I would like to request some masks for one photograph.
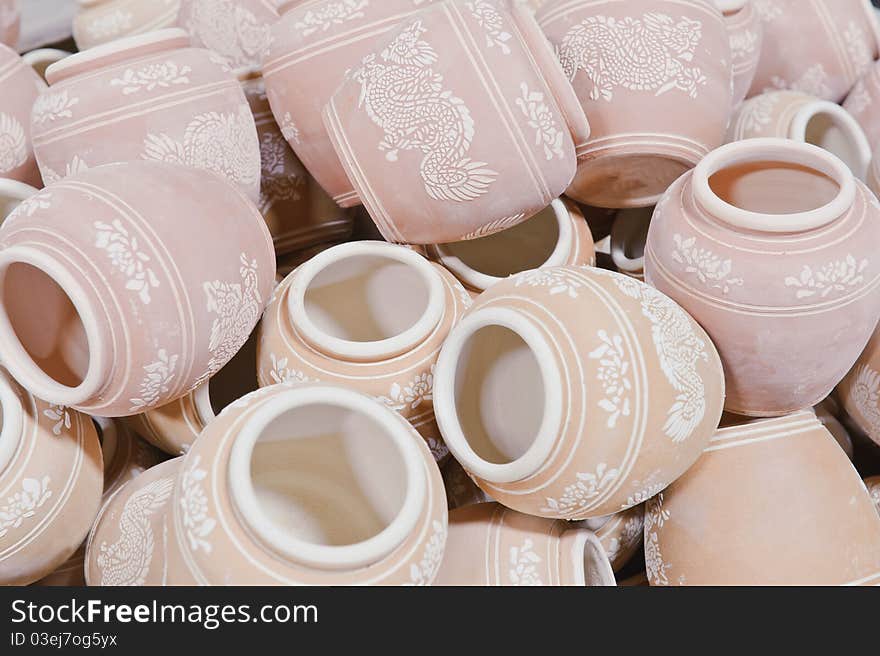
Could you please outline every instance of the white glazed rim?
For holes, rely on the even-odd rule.
[[[586,549],[588,544],[605,558],[597,558],[594,562],[597,568],[597,573],[601,580],[601,586],[616,586],[616,580],[612,566],[605,550],[595,533],[585,528],[583,529],[572,529],[577,533],[572,543],[572,550],[569,556],[572,558],[575,576],[575,585],[587,586],[585,565]]]
[[[6,372],[0,370],[0,407],[2,407],[2,429],[0,429],[0,477],[11,462],[22,438],[24,413],[21,400],[13,388],[12,384]]]
[[[502,484],[520,481],[536,473],[549,457],[554,447],[562,420],[562,394],[561,375],[551,349],[537,328],[515,310],[488,307],[477,310],[464,318],[450,334],[441,351],[434,375],[434,409],[437,422],[449,450],[464,468],[474,475],[491,483]],[[505,464],[491,463],[480,457],[469,444],[456,414],[455,380],[462,349],[469,339],[481,329],[494,326],[505,327],[518,335],[532,351],[541,371],[545,394],[543,419],[536,437],[525,453],[517,459]]]
[[[20,181],[7,178],[0,178],[0,197],[18,202],[19,203],[23,202],[40,191],[32,186]],[[0,215],[0,224],[4,221],[6,217]]]
[[[339,386],[311,385],[288,390],[261,405],[242,426],[230,451],[228,467],[230,494],[243,521],[268,545],[282,555],[308,566],[330,569],[358,568],[373,564],[388,556],[416,530],[427,501],[427,478],[422,455],[417,439],[402,418],[372,399],[357,392]],[[384,429],[386,435],[396,446],[406,471],[407,490],[405,499],[396,517],[378,534],[362,542],[344,546],[319,545],[285,535],[276,528],[260,507],[251,479],[250,466],[254,448],[262,433],[271,422],[293,409],[318,404],[335,406],[367,416]]]
[[[210,378],[192,392],[192,396],[194,405],[199,418],[203,426],[205,426],[216,417],[211,400],[210,393]]]
[[[101,433],[101,448],[103,459],[103,469],[105,476],[109,473],[115,459],[118,450],[119,444],[118,426],[114,420],[110,418],[98,416],[91,416],[92,420]]]
[[[481,291],[485,291],[505,278],[485,274],[469,266],[450,251],[447,244],[440,244],[432,246],[439,262],[462,282],[474,289]],[[566,264],[568,256],[574,236],[574,232],[567,207],[561,199],[555,199],[548,207],[553,210],[558,228],[557,242],[553,251],[541,267],[561,266]]]
[[[98,393],[103,383],[106,361],[104,350],[100,346],[100,329],[96,314],[81,286],[66,269],[39,251],[25,246],[15,245],[0,250],[0,343],[4,344],[3,363],[15,379],[35,396],[50,403],[68,406],[81,405]],[[76,309],[85,330],[89,348],[89,362],[87,372],[80,384],[74,387],[64,385],[56,381],[38,366],[27,352],[15,332],[2,301],[4,280],[8,267],[16,263],[28,264],[41,271],[55,282],[68,297]]]
[[[65,50],[53,48],[40,48],[28,52],[22,55],[22,60],[28,65],[33,68],[39,65],[49,62],[50,66],[74,54]]]
[[[64,79],[71,70],[79,68],[82,64],[100,60],[111,55],[128,50],[165,42],[171,42],[182,39],[187,43],[181,45],[189,46],[189,34],[181,28],[172,27],[117,39],[71,55],[49,66],[46,70],[45,76],[50,86]]]
[[[754,231],[778,233],[805,231],[822,227],[843,215],[853,205],[856,189],[854,177],[844,162],[829,152],[815,145],[778,138],[757,138],[735,142],[722,146],[705,156],[695,168],[692,179],[693,193],[698,203],[713,217],[733,226]],[[741,209],[719,198],[712,190],[709,184],[710,177],[728,166],[759,161],[778,161],[806,166],[827,175],[839,185],[839,191],[836,197],[824,206],[809,211],[770,215]]]
[[[855,173],[858,178],[864,180],[873,155],[869,141],[858,121],[847,111],[841,106],[827,100],[815,100],[807,103],[797,111],[792,120],[789,131],[789,137],[796,141],[805,142],[807,128],[810,121],[817,116],[824,115],[828,116],[832,121],[845,135],[851,144],[858,151],[859,171]]]
[[[440,275],[433,265],[421,255],[405,247],[374,241],[363,241],[339,245],[323,251],[300,266],[292,275],[293,279],[288,292],[287,305],[290,321],[308,342],[326,353],[353,360],[370,360],[393,357],[410,350],[427,339],[442,320],[445,308],[444,288]],[[346,259],[355,257],[375,257],[398,261],[411,267],[422,277],[428,291],[427,305],[424,313],[412,326],[397,335],[386,339],[370,342],[360,342],[338,338],[328,334],[316,326],[310,318],[305,306],[305,295],[317,275],[328,267]]]
[[[713,0],[716,6],[723,14],[728,15],[740,11],[745,7],[749,0]]]

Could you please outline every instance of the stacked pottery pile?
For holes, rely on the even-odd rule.
[[[0,77],[9,87],[0,110],[0,583],[58,585],[615,585],[615,578],[635,584],[880,584],[880,471],[871,465],[880,449],[880,210],[880,120],[880,27],[864,0],[590,0],[161,0],[83,0],[73,28],[79,53],[0,51]],[[15,42],[13,14],[0,1],[0,41]]]

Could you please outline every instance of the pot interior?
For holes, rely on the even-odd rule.
[[[258,389],[257,372],[257,344],[256,333],[254,333],[232,359],[211,378],[208,384],[211,409],[216,416],[229,405],[237,400]]]
[[[858,146],[850,135],[831,114],[820,112],[813,116],[807,123],[805,131],[805,142],[818,146],[840,158],[852,171],[857,172],[863,167]]]

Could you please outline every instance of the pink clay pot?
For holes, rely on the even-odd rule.
[[[759,64],[749,94],[755,95],[768,90],[781,89],[797,90],[833,102],[842,101],[856,82],[878,56],[880,40],[877,18],[870,0],[762,0],[754,2],[763,23],[764,37]]]
[[[844,109],[856,119],[863,129],[872,148],[880,147],[880,62],[871,65],[849,92],[843,105]]]
[[[763,45],[763,26],[759,12],[753,0],[713,0],[723,14],[729,35],[734,89],[732,103],[733,108],[738,106],[747,96],[757,70]]]
[[[866,178],[866,183],[871,191],[874,193],[875,197],[880,197],[880,145],[874,152],[874,153]]]
[[[732,101],[732,77],[730,39],[722,13],[708,0],[646,0],[583,2],[554,0],[543,5],[536,18],[554,46],[594,131],[588,141],[577,144],[578,173],[566,193],[580,202],[601,207],[620,208],[652,206],[671,183],[722,142]]]
[[[8,178],[20,181],[35,187],[41,187],[42,183],[33,151],[30,122],[31,110],[45,84],[36,72],[13,50],[0,43],[0,83],[5,91],[0,102],[0,178]]]
[[[32,196],[38,193],[38,189],[24,183],[10,179],[0,178],[0,223],[22,203]]]
[[[42,398],[104,416],[125,416],[167,403],[194,389],[222,367],[239,350],[258,321],[274,283],[274,253],[264,221],[251,202],[219,176],[181,166],[155,162],[132,162],[95,168],[56,183],[19,205],[0,228],[0,339],[4,344],[4,362],[14,377]]]
[[[483,490],[507,507],[535,516],[573,520],[602,517],[639,505],[675,480],[698,458],[721,417],[724,389],[720,359],[702,329],[670,299],[644,284],[616,273],[587,267],[555,267],[523,273],[497,284],[482,294],[446,340],[434,376],[434,407],[441,432],[450,451]]]
[[[644,250],[654,208],[645,208],[623,209],[616,212],[609,243],[610,255],[614,266],[618,272],[644,282]]]
[[[22,56],[22,60],[27,64],[45,81],[46,70],[52,65],[73,54],[64,50],[49,48],[42,48],[27,52]]]
[[[596,535],[585,527],[572,526],[566,522],[533,517],[510,510],[496,503],[487,503],[454,510],[449,517],[449,532],[443,561],[435,585],[458,586],[615,586],[615,578],[608,557]]]
[[[189,47],[186,34],[177,28],[121,40],[69,57],[49,67],[46,73],[50,86],[35,103],[32,118],[35,154],[47,184],[79,171],[107,163],[140,160],[154,160],[186,165],[223,175],[256,202],[259,197],[260,175],[260,155],[257,131],[246,99],[236,78],[220,66],[208,51]]]
[[[276,290],[259,328],[258,357],[258,380],[262,387],[285,381],[321,382],[345,385],[371,395],[409,420],[425,439],[438,461],[449,455],[434,421],[433,401],[434,370],[443,342],[472,300],[453,275],[405,247],[378,242],[352,242],[323,251],[294,271]]]
[[[812,406],[825,398],[848,371],[869,339],[880,314],[880,263],[872,246],[880,240],[880,209],[875,198],[838,158],[815,146],[782,139],[751,139],[720,147],[669,189],[654,213],[645,253],[646,280],[679,303],[706,329],[721,354],[727,383],[726,411],[749,416],[776,416]],[[811,345],[824,344],[821,353]]]
[[[387,41],[374,43],[369,53],[346,79],[323,112],[333,146],[358,195],[387,242],[433,244],[479,238],[512,227],[540,211],[561,195],[572,179],[576,167],[575,144],[587,140],[590,128],[573,92],[529,10],[500,0],[446,1],[434,3],[406,21]]]
[[[180,0],[78,0],[80,8],[73,20],[73,36],[80,52],[118,39],[163,29],[174,25],[180,5]]]
[[[874,476],[876,477],[871,477],[864,480],[865,484],[875,508],[880,515],[880,476]]]
[[[875,329],[874,334],[852,368],[836,388],[836,395],[849,418],[872,441],[880,446],[880,331]]]
[[[1,43],[13,49],[17,46],[20,34],[21,15],[17,0],[0,0],[0,43]]]
[[[593,531],[601,544],[615,572],[619,571],[629,563],[642,546],[643,542],[644,504],[613,515],[584,522],[585,527]]]
[[[89,418],[64,406],[52,405],[36,399],[17,384],[5,370],[0,369],[0,408],[2,412],[2,430],[0,434],[0,585],[27,585],[42,578],[60,566],[74,553],[86,536],[100,505],[103,476],[102,456],[96,430]]]

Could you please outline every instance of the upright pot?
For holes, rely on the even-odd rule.
[[[73,20],[73,36],[80,51],[96,47],[121,38],[137,35],[170,27],[174,25],[180,6],[180,0],[78,0],[79,9]]]
[[[42,184],[34,155],[30,121],[31,111],[45,84],[36,72],[12,49],[0,43],[0,81],[5,91],[0,102],[0,178],[9,178],[40,188]]]
[[[864,132],[872,149],[880,147],[880,94],[880,62],[873,63],[852,88],[843,104],[843,108],[858,121]]]
[[[716,4],[723,14],[729,35],[734,89],[732,103],[733,108],[738,106],[747,96],[757,70],[763,45],[763,26],[759,9],[753,0],[714,0]]]

